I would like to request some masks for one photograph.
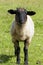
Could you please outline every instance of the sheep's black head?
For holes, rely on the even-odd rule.
[[[24,24],[25,23],[27,19],[27,15],[34,15],[36,13],[33,11],[27,11],[26,9],[22,8],[17,8],[17,10],[13,10],[11,9],[7,11],[11,14],[16,14],[15,17],[17,23],[20,24]]]
[[[17,11],[15,17],[17,23],[20,24],[24,24],[26,22],[27,18],[27,11],[26,10],[22,8],[19,8],[15,11]]]

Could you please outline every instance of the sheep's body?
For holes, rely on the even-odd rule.
[[[20,46],[19,46],[19,41],[24,41],[24,65],[28,65],[28,46],[29,46],[29,44],[31,41],[34,34],[34,24],[30,16],[34,15],[35,13],[34,11],[28,11],[25,9],[24,8],[17,8],[17,10],[12,10],[11,8],[10,10],[7,11],[11,14],[15,14],[15,20],[13,22],[11,26],[11,36],[12,36],[12,40],[14,44],[14,48],[15,48],[15,55],[17,56],[17,64],[20,64]],[[29,15],[31,15],[29,16]]]
[[[28,37],[28,41],[31,42],[31,40],[34,34],[34,24],[30,16],[28,15],[27,14],[27,19],[26,23],[21,26],[23,27],[18,26],[16,22],[17,21],[13,21],[11,28],[12,41],[15,42],[16,40],[21,41],[23,41],[27,39]]]

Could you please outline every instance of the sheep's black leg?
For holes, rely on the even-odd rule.
[[[14,55],[17,56],[16,45],[16,43],[14,43],[14,47],[15,51],[14,50]]]
[[[20,64],[20,52],[19,41],[16,41],[15,44],[15,54],[17,57],[17,64]]]
[[[24,47],[24,65],[28,65],[28,40],[25,40]]]
[[[17,64],[20,64],[20,47],[17,47]]]
[[[19,41],[15,41],[14,44],[15,52],[15,56],[17,56],[17,46],[19,46]]]

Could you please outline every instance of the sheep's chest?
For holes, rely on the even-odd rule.
[[[16,38],[19,40],[25,40],[27,36],[26,37],[26,33],[25,29],[17,29],[16,32]]]

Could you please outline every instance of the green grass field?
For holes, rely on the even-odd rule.
[[[32,10],[36,11],[36,15],[35,16],[31,16],[34,22],[35,26],[35,34],[30,45],[28,49],[29,50],[28,55],[29,53],[28,61],[29,59],[29,65],[43,65],[43,0],[0,0],[0,65],[16,65],[16,59],[14,55],[14,49],[13,44],[11,40],[10,32],[8,31],[10,31],[10,27],[13,19],[14,17],[14,15],[12,15],[8,14],[7,10],[10,9],[16,9],[18,7],[22,7],[27,9],[28,10]],[[24,46],[22,41],[21,43],[20,41],[21,55],[20,53],[21,60],[21,64],[19,65],[23,65],[24,61],[23,62],[24,58],[23,47]]]

